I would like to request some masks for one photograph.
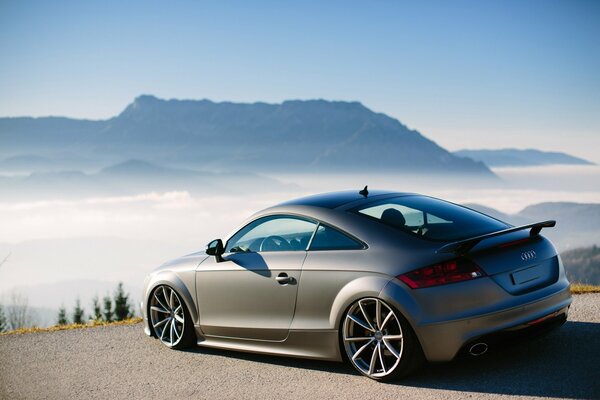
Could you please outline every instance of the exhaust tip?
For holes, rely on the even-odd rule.
[[[479,356],[484,354],[487,352],[489,347],[487,343],[480,342],[473,345],[469,348],[469,354],[473,356]]]

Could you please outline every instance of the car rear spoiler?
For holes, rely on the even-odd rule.
[[[546,221],[515,227],[477,236],[467,239],[452,242],[443,246],[437,250],[437,253],[446,253],[465,254],[481,241],[489,238],[523,230],[530,229],[530,237],[537,236],[543,228],[555,227],[556,223],[555,219]]]

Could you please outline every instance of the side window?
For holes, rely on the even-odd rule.
[[[427,216],[427,222],[431,224],[451,224],[454,222],[450,221],[449,221],[439,217],[428,213]]]
[[[354,209],[350,212],[366,215],[387,225],[431,240],[454,241],[487,233],[506,228],[508,225],[498,220],[461,206],[425,196],[413,195],[404,195],[396,197],[369,203]]]
[[[333,228],[320,224],[311,243],[309,250],[342,250],[361,249],[365,247],[362,244],[346,235]]]
[[[390,225],[402,228],[409,227],[421,227],[425,222],[425,220],[423,211],[401,205],[393,204],[383,204],[372,207],[363,209],[358,211],[359,212],[378,219]]]
[[[225,248],[225,252],[257,252],[280,251],[305,251],[316,227],[316,223],[295,217],[281,216],[272,216],[258,219],[247,225],[235,234],[227,243]]]

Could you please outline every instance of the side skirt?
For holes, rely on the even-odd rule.
[[[337,330],[304,331],[292,330],[284,341],[266,341],[225,337],[209,336],[203,337],[199,335],[198,346],[247,352],[312,359],[317,359],[333,361],[342,361],[339,346]]]

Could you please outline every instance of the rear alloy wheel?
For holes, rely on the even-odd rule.
[[[406,320],[390,306],[378,298],[365,298],[357,301],[350,306],[344,318],[342,330],[342,341],[348,358],[354,367],[364,375],[376,380],[387,380],[406,375],[419,365],[422,358],[420,347]]]
[[[186,307],[175,290],[168,286],[163,285],[157,287],[153,292],[150,301],[150,320],[155,335],[162,343],[171,348],[179,349],[187,347],[193,343],[194,334],[192,322]]]

